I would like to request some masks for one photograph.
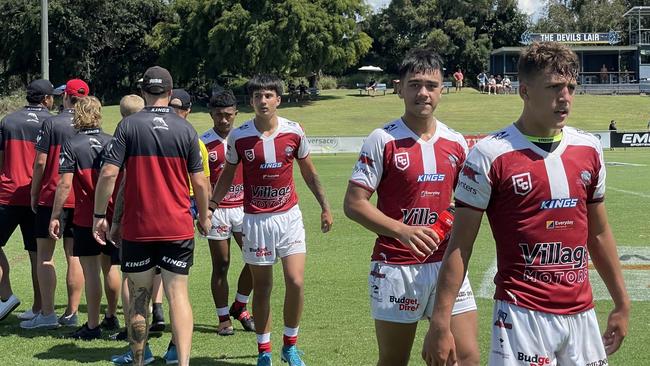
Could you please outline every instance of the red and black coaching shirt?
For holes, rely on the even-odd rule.
[[[112,141],[107,147],[104,162],[120,167],[124,166],[126,174],[124,192],[124,214],[122,219],[123,235],[124,239],[132,241],[167,241],[186,240],[194,237],[193,221],[190,212],[190,205],[188,173],[203,172],[203,168],[197,133],[188,122],[174,113],[171,107],[148,107],[125,118],[119,123]]]
[[[71,137],[76,133],[72,123],[74,114],[74,110],[68,109],[44,121],[39,135],[37,139],[36,150],[47,154],[46,164],[41,184],[40,194],[37,205],[51,207],[53,206],[56,189],[59,179],[59,156],[62,145]],[[74,193],[72,190],[64,205],[65,208],[74,208]]]
[[[0,205],[30,206],[30,188],[33,172],[33,164],[36,153],[34,149],[38,134],[41,129],[43,121],[52,116],[44,106],[26,106],[22,109],[8,115],[0,121],[0,151],[4,151],[4,164],[0,176]]]
[[[75,207],[73,221],[74,225],[84,227],[92,227],[93,220],[94,200],[95,187],[97,182],[104,149],[111,140],[111,136],[103,132],[98,128],[92,129],[82,129],[65,143],[60,153],[60,159],[59,174],[70,173],[74,173],[73,183],[73,187],[75,195]]]

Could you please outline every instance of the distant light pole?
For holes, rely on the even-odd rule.
[[[42,79],[49,79],[49,55],[48,22],[48,0],[41,0],[41,63]]]

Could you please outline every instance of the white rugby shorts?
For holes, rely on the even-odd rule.
[[[608,362],[594,309],[571,315],[562,315],[546,313],[523,308],[502,300],[496,300],[493,311],[491,348],[489,358],[489,366],[551,365],[574,366],[605,366]]]
[[[272,265],[279,259],[295,254],[306,253],[305,234],[301,211],[297,205],[287,211],[279,213],[257,214],[244,214],[242,234],[243,232],[243,244],[242,249],[244,261],[249,264],[256,265]]]
[[[233,232],[242,232],[243,216],[244,218],[243,206],[237,206],[239,207],[225,208],[217,208],[213,213],[211,220],[212,223],[210,231],[206,237],[211,240],[225,240],[230,238]]]
[[[372,315],[374,319],[379,320],[398,323],[412,323],[430,318],[433,310],[436,285],[441,262],[407,265],[398,265],[388,264],[378,261],[372,261],[370,268],[370,273],[368,279]],[[453,308],[452,315],[456,315],[466,312],[476,310],[476,305],[469,280],[465,277]]]

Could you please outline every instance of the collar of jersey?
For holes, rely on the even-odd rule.
[[[97,134],[101,132],[101,128],[84,128],[79,130],[79,133],[82,133],[88,135],[93,134]]]
[[[534,143],[549,143],[560,142],[562,139],[563,135],[563,131],[561,130],[560,129],[560,133],[556,135],[549,137],[542,137],[532,136],[526,135],[522,133],[527,140]]]
[[[254,118],[253,117],[250,121],[252,129],[257,133],[259,138],[263,140],[271,139],[275,138],[278,134],[280,130],[283,123],[283,118],[282,118],[278,116],[278,124],[276,127],[275,131],[271,134],[267,136],[266,136],[260,131],[256,127]]]
[[[525,135],[518,129],[513,122],[509,129],[515,134],[522,140],[524,145],[537,154],[545,159],[548,157],[558,156],[562,154],[566,148],[567,142],[566,131],[563,131],[561,140],[558,146],[551,152],[546,151],[527,139],[526,135]]]
[[[407,131],[411,138],[415,140],[417,143],[425,145],[429,145],[434,143],[438,140],[440,133],[440,125],[438,120],[434,118],[436,122],[436,129],[433,135],[430,139],[426,141],[424,140],[408,127],[402,117],[401,116],[399,120],[402,125],[406,132]]]

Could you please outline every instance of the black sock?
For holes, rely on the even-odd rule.
[[[153,319],[156,320],[164,320],[164,313],[162,305],[162,303],[153,303]]]

